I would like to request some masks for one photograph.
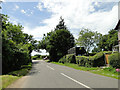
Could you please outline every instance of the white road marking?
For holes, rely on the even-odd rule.
[[[55,69],[47,65],[47,67],[53,70]]]
[[[66,77],[79,84],[85,87],[90,89],[91,90],[95,90],[86,85],[72,78],[68,76],[63,73],[61,73],[62,75]]]

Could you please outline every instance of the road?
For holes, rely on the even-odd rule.
[[[116,79],[95,74],[85,71],[76,70],[72,68],[64,66],[54,64],[50,63],[46,63],[45,61],[41,60],[34,60],[33,63],[33,67],[29,74],[16,82],[8,88],[85,88],[90,90],[94,90],[96,88],[118,88],[118,80]],[[115,89],[110,89],[113,90]]]

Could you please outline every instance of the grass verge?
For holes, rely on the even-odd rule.
[[[8,73],[8,74],[0,76],[0,79],[2,79],[2,85],[0,89],[1,90],[1,88],[5,88],[17,80],[21,78],[21,77],[26,75],[32,67],[32,63],[31,63],[27,65],[23,65],[21,69],[19,70],[13,71]]]
[[[106,68],[92,67],[91,68],[78,66],[77,64],[66,63],[62,64],[64,63],[52,62],[50,63],[61,65],[66,66],[79,70],[88,71],[92,73],[101,75],[114,78],[117,79],[120,79],[119,77],[120,75],[120,73],[116,72],[115,69],[110,67]]]
[[[4,75],[0,76],[0,77],[2,80],[2,87],[0,88],[5,88],[9,85],[12,84],[12,83],[20,78],[21,78],[21,77],[10,75]]]

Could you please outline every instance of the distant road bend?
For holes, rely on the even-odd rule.
[[[116,90],[117,90],[118,86],[118,80],[113,78],[103,76],[99,75],[84,71],[76,70],[72,68],[64,66],[54,64],[50,63],[46,63],[45,61],[41,60],[33,60],[33,67],[29,74],[26,76],[18,80],[7,88],[86,88],[88,90],[94,90],[96,88],[116,88]]]

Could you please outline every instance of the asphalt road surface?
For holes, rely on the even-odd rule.
[[[36,60],[36,62],[34,59],[33,63],[33,67],[29,74],[26,76],[20,79],[8,88],[85,88],[90,90],[94,90],[96,88],[118,88],[118,80],[116,79],[95,74],[85,71],[76,70],[72,68],[64,66],[54,64],[50,63],[46,63],[45,61],[41,60],[40,61]]]

